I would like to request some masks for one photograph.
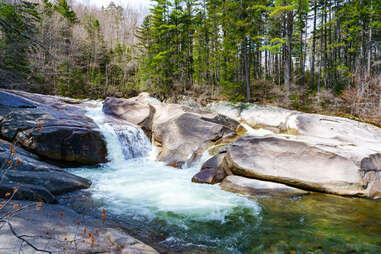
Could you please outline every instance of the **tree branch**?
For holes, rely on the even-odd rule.
[[[50,251],[45,250],[41,249],[40,249],[36,247],[31,243],[27,240],[22,237],[25,237],[25,235],[19,236],[15,231],[13,227],[9,221],[7,221],[8,227],[9,225],[10,230],[15,237],[16,237],[27,244],[29,246],[35,250],[41,252],[45,253],[49,253],[52,254],[52,252]]]

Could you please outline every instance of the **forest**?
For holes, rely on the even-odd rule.
[[[82,98],[96,99],[111,96],[128,97],[146,91],[163,100],[176,102],[187,95],[202,103],[217,100],[243,101],[280,106],[307,112],[316,112],[349,117],[381,125],[381,0],[172,0],[154,0],[148,12],[131,7],[112,3],[101,8],[87,5],[77,1],[59,0],[24,1],[2,0],[0,7],[0,85],[7,87],[11,86],[35,92]]]

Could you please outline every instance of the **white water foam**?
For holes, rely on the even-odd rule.
[[[241,124],[245,129],[248,135],[253,136],[260,136],[260,137],[264,136],[273,135],[274,133],[272,131],[261,128],[259,129],[255,129],[251,127],[247,124],[241,123]]]
[[[127,160],[135,158],[145,157],[150,154],[152,147],[150,141],[143,131],[140,128],[130,125],[123,124],[116,121],[113,121],[102,112],[102,102],[97,101],[93,102],[95,107],[89,108],[88,109],[87,117],[88,116],[93,119],[98,126],[105,138],[108,152],[108,160],[113,163],[119,163],[123,158]]]
[[[102,169],[98,170],[84,168],[75,170],[74,173],[92,180],[93,184],[91,188],[92,196],[96,199],[104,200],[112,214],[123,216],[129,216],[137,220],[151,220],[159,218],[165,220],[167,224],[173,224],[187,230],[189,221],[196,222],[219,221],[224,224],[225,218],[235,209],[244,207],[248,209],[253,216],[259,216],[260,208],[257,202],[241,195],[223,191],[216,185],[208,185],[192,183],[191,179],[200,169],[201,163],[210,157],[206,153],[200,163],[186,169],[178,169],[167,166],[163,163],[154,160],[155,154],[155,148],[145,157],[126,160],[121,144],[127,145],[119,140],[114,128],[104,122],[106,118],[101,109],[101,103],[97,102],[95,108],[89,109],[88,114],[98,125],[106,140],[107,144],[109,163],[104,164]],[[139,139],[130,139],[132,149],[136,147],[134,142]]]

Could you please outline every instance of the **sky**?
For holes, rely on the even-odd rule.
[[[151,1],[151,0],[79,0],[84,3],[89,3],[100,7],[102,6],[107,7],[111,1],[112,1],[115,3],[123,6],[128,5],[136,8],[140,8],[149,9]]]

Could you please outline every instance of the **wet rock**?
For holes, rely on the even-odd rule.
[[[8,182],[22,185],[27,184],[37,186],[42,186],[50,192],[55,195],[59,195],[74,191],[81,189],[86,189],[90,187],[91,183],[89,180],[73,175],[67,172],[52,168],[50,171],[25,171],[19,170],[15,171],[15,172],[11,170],[4,175],[4,180]]]
[[[76,190],[89,188],[92,183],[88,180],[71,174],[57,167],[41,161],[39,161],[37,156],[18,147],[14,147],[14,154],[11,154],[11,144],[0,139],[0,166],[2,169],[0,191],[2,193],[6,193],[16,188],[20,190],[15,197],[15,199],[44,201],[49,202],[55,202],[55,197],[52,195],[59,195]]]
[[[342,195],[375,198],[380,196],[376,193],[380,193],[379,184],[380,181],[378,177],[381,171],[379,160],[374,158],[379,158],[380,154],[374,154],[373,150],[360,149],[344,143],[339,143],[333,140],[328,140],[316,139],[305,137],[258,137],[246,136],[239,139],[229,146],[227,153],[224,159],[225,166],[231,170],[233,174],[237,175],[261,180],[272,181],[303,189]]]
[[[194,176],[193,175],[192,182],[198,183],[213,184],[220,183],[222,180],[226,176],[223,170],[222,172],[215,168],[209,168],[211,169],[206,169],[201,171]]]
[[[77,104],[78,105],[83,103],[83,101],[65,97],[48,95],[26,92],[17,90],[1,89],[0,90],[0,91],[8,93],[11,96],[15,96],[19,98],[21,97],[22,98],[33,103],[38,106],[49,106],[53,108],[61,108],[67,106],[69,107],[67,108],[74,108],[67,104],[71,104],[73,105]]]
[[[47,159],[60,161],[60,164],[65,163],[70,163],[84,165],[92,165],[106,162],[106,146],[103,137],[97,129],[98,128],[91,118],[85,116],[84,106],[79,104],[79,101],[60,97],[32,94],[24,92],[5,90],[0,90],[3,93],[13,98],[9,100],[6,106],[0,107],[0,135],[4,139],[12,142],[16,141],[25,148],[34,153]],[[24,101],[27,103],[33,103],[33,106],[24,107]]]
[[[369,197],[374,199],[381,198],[381,153],[377,153],[379,154],[373,154],[366,158],[361,161],[361,169],[363,170],[362,174],[364,181],[367,185],[368,193],[369,193]]]
[[[77,163],[85,165],[93,165],[106,162],[106,153],[107,153],[103,138],[100,132],[85,128],[61,126],[48,126],[41,129],[34,128],[19,132],[16,137],[16,141],[28,150],[33,152],[38,155],[53,160]]]
[[[227,176],[223,181],[220,186],[221,188],[225,190],[244,194],[255,195],[278,196],[298,196],[308,194],[308,192],[282,184],[277,183],[273,182],[264,181],[253,179],[251,179],[239,176]]]
[[[214,156],[208,160],[203,164],[200,172],[195,175],[192,179],[192,182],[210,184],[214,184],[222,182],[222,181],[227,175],[222,165],[225,154],[226,153],[221,153],[215,156]]]

